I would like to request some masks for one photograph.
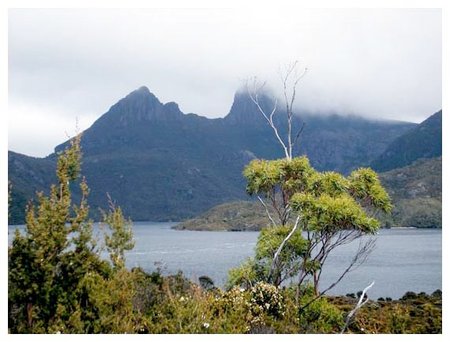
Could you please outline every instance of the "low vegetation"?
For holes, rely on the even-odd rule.
[[[243,201],[237,201],[235,202],[225,203],[214,207],[198,217],[184,221],[172,227],[179,230],[226,231],[258,231],[270,224],[269,220],[266,216],[265,210],[261,204],[257,202]]]
[[[367,333],[371,334],[388,333],[395,334],[406,333],[410,334],[431,333],[442,333],[442,292],[437,290],[430,295],[423,293],[408,292],[401,298],[397,300],[393,300],[390,298],[379,298],[375,301],[370,300],[367,304],[360,309],[348,329],[351,333]],[[350,294],[345,297],[329,297],[328,302],[341,310],[346,312],[352,309],[356,300],[354,294]]]
[[[132,332],[163,333],[286,333],[340,333],[344,325],[345,317],[359,299],[352,297],[326,297],[316,300],[313,304],[302,310],[300,308],[314,297],[313,288],[308,288],[298,304],[295,298],[295,288],[279,288],[263,282],[254,284],[251,288],[245,289],[235,287],[225,290],[216,288],[206,289],[187,280],[181,273],[165,277],[158,272],[147,274],[141,270],[133,270],[138,275],[137,295],[134,299],[135,308],[143,318],[142,325]],[[381,298],[376,301],[371,301],[357,313],[348,328],[347,333],[441,333],[441,295],[438,291],[431,295],[405,295],[401,300],[392,300]]]

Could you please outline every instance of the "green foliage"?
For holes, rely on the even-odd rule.
[[[211,291],[202,290],[194,283],[182,291],[175,291],[169,286],[167,277],[161,277],[161,283],[152,286],[152,297],[156,296],[160,299],[154,303],[147,311],[148,324],[149,332],[156,333],[230,333],[291,332],[299,332],[297,319],[292,298],[285,297],[288,292],[266,283],[261,282],[256,284],[248,289],[241,289],[237,287],[233,287],[226,291],[218,289]]]
[[[81,314],[83,318],[83,331],[91,333],[131,333],[138,332],[145,327],[145,323],[134,309],[132,300],[136,294],[135,283],[135,273],[123,269],[119,269],[108,277],[104,277],[100,274],[91,272],[85,275],[80,285],[84,299],[87,303],[86,308]]]
[[[293,226],[282,226],[280,227],[267,227],[262,229],[258,237],[255,256],[254,258],[249,258],[238,267],[230,269],[228,274],[227,289],[236,286],[241,286],[245,288],[249,288],[262,281],[267,280],[269,273],[271,262],[279,246],[289,233]],[[299,267],[298,261],[304,253],[307,245],[306,241],[302,236],[300,231],[296,231],[286,243],[277,260],[277,266],[275,274],[273,276],[276,284],[280,284],[282,281],[291,277],[298,273]]]
[[[60,184],[69,183],[67,182],[76,180],[79,175],[81,167],[81,152],[80,141],[81,135],[72,140],[71,143],[70,148],[67,148],[64,152],[60,154],[57,163],[57,177]]]
[[[139,271],[137,290],[137,295],[134,300],[135,305],[145,318],[145,332],[156,333],[246,333],[246,324],[249,308],[239,290],[223,291],[219,289],[203,290],[197,285],[190,282],[181,273],[171,276],[163,276],[158,272],[149,274]]]
[[[105,215],[106,223],[111,226],[112,232],[106,243],[115,267],[101,259],[92,232],[92,223],[88,220],[89,208],[87,202],[89,190],[84,178],[79,184],[81,196],[79,205],[72,204],[70,185],[79,176],[81,155],[80,148],[80,135],[72,140],[70,145],[58,158],[56,174],[58,183],[51,186],[49,197],[39,192],[37,207],[30,203],[26,216],[26,228],[24,236],[17,231],[8,252],[9,262],[8,285],[8,317],[10,333],[53,333],[132,332],[137,330],[140,325],[133,312],[132,299],[135,293],[133,274],[123,268],[123,252],[132,247],[131,239],[132,235],[128,223],[124,220],[120,209],[113,208]]]
[[[378,176],[376,172],[369,168],[359,168],[351,173],[349,177],[350,185],[350,192],[353,197],[361,201],[363,206],[371,206],[374,208],[379,209],[388,214],[392,210],[392,206],[390,198],[388,194],[381,184]]]
[[[301,290],[303,294],[299,303],[298,315],[299,319],[300,329],[303,333],[338,333],[344,324],[343,313],[334,305],[328,302],[327,298],[320,298],[314,301],[315,295],[313,286],[308,285]],[[302,309],[303,305],[307,308]]]
[[[294,276],[298,273],[300,267],[299,260],[304,254],[306,252],[307,242],[302,236],[300,230],[296,230],[285,244],[278,257],[276,263],[276,269],[272,277],[275,284],[279,285],[282,281]],[[283,241],[292,229],[292,226],[270,227],[264,228],[260,233],[257,242],[255,254],[255,259],[264,268],[265,280],[269,276],[270,266],[277,250]]]
[[[289,160],[285,159],[269,160],[271,161],[255,159],[250,162],[245,168],[243,173],[247,181],[247,191],[250,195],[261,194],[268,196],[274,191],[276,187],[281,187],[283,193],[292,194],[298,191],[304,191],[309,185],[308,183],[311,176],[315,173],[314,169],[310,166],[308,158],[304,157],[300,157]]]
[[[79,137],[72,141],[71,148],[61,155],[58,165],[57,176],[60,184],[51,186],[50,197],[45,197],[42,193],[38,194],[39,205],[37,209],[32,205],[28,207],[26,232],[24,237],[17,232],[9,251],[9,290],[10,326],[12,331],[35,332],[43,332],[47,329],[51,330],[56,314],[67,314],[62,308],[76,305],[76,294],[77,285],[86,271],[94,269],[100,270],[102,263],[96,255],[88,252],[93,247],[90,236],[91,230],[91,223],[87,221],[88,209],[86,201],[88,190],[84,180],[80,184],[83,197],[79,206],[71,206],[69,183],[76,177],[79,170],[76,166],[79,161]],[[72,210],[75,216],[70,216]]]
[[[340,174],[335,172],[324,172],[322,173],[315,173],[311,179],[309,188],[311,192],[314,196],[319,196],[322,194],[327,194],[334,197],[347,193],[350,185],[348,180]]]
[[[110,202],[110,209],[108,213],[103,213],[103,220],[109,227],[112,233],[111,235],[105,234],[105,244],[108,252],[109,252],[111,260],[115,268],[122,268],[125,266],[124,259],[124,253],[126,250],[130,250],[134,248],[134,242],[132,239],[133,235],[132,231],[131,222],[124,219],[121,208],[116,208],[112,202]]]
[[[135,299],[136,303],[143,303],[145,298],[152,298],[153,302],[147,302],[147,310],[142,310],[145,332],[156,333],[311,333],[339,333],[344,325],[345,316],[355,305],[358,298],[340,297],[323,297],[305,306],[315,298],[314,288],[310,286],[301,287],[302,295],[297,303],[295,287],[281,288],[262,282],[256,283],[247,289],[233,287],[226,291],[221,290],[205,291],[186,280],[180,274],[166,277],[155,273],[150,275],[142,273],[142,286],[147,288],[146,294],[138,293]],[[422,295],[394,301],[370,301],[357,312],[348,329],[347,333],[442,333],[442,298],[437,293],[432,295]]]
[[[214,282],[210,277],[206,276],[202,276],[198,278],[201,288],[205,290],[215,290],[216,288],[214,284]]]
[[[292,208],[296,211],[302,213],[302,218],[307,223],[306,230],[310,231],[319,232],[336,233],[342,230],[348,230],[352,229],[361,231],[365,233],[374,233],[379,227],[378,221],[373,218],[368,217],[365,212],[352,197],[346,194],[336,197],[332,197],[326,194],[315,197],[308,194],[300,193],[294,195],[291,200]]]
[[[237,267],[235,268],[231,268],[228,272],[228,277],[227,282],[225,288],[230,289],[235,286],[242,287],[247,289],[251,287],[256,283],[263,280],[267,277],[267,269],[264,269],[264,265],[259,264],[254,258],[248,258]]]

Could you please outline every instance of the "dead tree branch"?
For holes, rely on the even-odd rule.
[[[341,329],[341,334],[343,334],[348,327],[350,323],[351,318],[355,315],[358,310],[369,301],[369,298],[367,297],[364,299],[366,292],[373,286],[375,282],[373,280],[372,283],[365,288],[362,293],[360,297],[358,302],[354,308],[347,316],[345,324],[342,330]]]

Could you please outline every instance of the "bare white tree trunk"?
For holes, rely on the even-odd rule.
[[[365,295],[368,290],[373,286],[375,282],[373,280],[372,283],[365,288],[362,293],[359,299],[359,300],[354,308],[347,316],[345,324],[342,330],[341,329],[341,334],[343,334],[348,327],[348,326],[350,323],[351,318],[355,315],[358,310],[369,301],[369,298],[368,297],[364,300]]]
[[[292,229],[282,242],[275,253],[272,261],[270,270],[268,278],[270,279],[274,271],[276,263],[281,252],[284,246],[294,233],[298,227],[299,219],[300,221],[300,215],[299,217],[298,215],[295,223]]]

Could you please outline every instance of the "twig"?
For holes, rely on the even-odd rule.
[[[304,122],[303,122],[301,127],[297,133],[294,139],[293,146],[295,146],[305,127],[306,123]]]
[[[257,196],[258,199],[264,207],[266,212],[266,214],[274,227],[276,226],[276,224],[269,211],[267,206],[260,196]]]

